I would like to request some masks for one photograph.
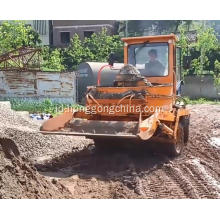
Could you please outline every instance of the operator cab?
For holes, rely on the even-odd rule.
[[[144,77],[154,85],[174,85],[174,89],[173,92],[179,95],[181,92],[181,86],[183,83],[181,75],[181,49],[176,46],[177,37],[173,34],[168,35],[152,36],[137,37],[123,38],[124,44],[124,64],[130,64],[137,68],[141,75]]]

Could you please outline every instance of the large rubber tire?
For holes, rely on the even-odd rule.
[[[177,139],[175,143],[169,144],[168,149],[169,156],[174,157],[179,156],[182,152],[185,145],[184,140],[184,128],[181,122],[180,122],[178,126],[177,133]]]
[[[183,116],[180,121],[183,126],[184,132],[184,143],[186,144],[188,142],[189,136],[189,128],[190,120],[190,116]]]

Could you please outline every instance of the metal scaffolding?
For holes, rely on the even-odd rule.
[[[26,47],[22,47],[15,50],[13,50],[7,53],[0,55],[0,70],[11,71],[39,71],[40,69],[40,55],[41,49],[37,48]]]

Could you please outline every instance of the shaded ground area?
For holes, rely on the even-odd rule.
[[[89,147],[82,150],[65,153],[62,156],[36,164],[36,166],[40,173],[49,179],[55,178],[63,185],[69,189],[72,198],[220,198],[220,148],[219,144],[220,132],[220,105],[209,105],[204,104],[200,105],[187,106],[191,109],[190,139],[181,156],[174,159],[168,158],[166,155],[136,146],[132,149],[120,148],[120,146],[112,146],[112,149],[97,152],[93,148]]]

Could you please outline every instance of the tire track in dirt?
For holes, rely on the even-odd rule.
[[[220,168],[218,163],[208,163],[204,161],[199,162],[203,165],[205,165],[206,169],[211,173],[212,173],[212,174],[215,178],[216,179],[220,179]]]
[[[173,181],[173,178],[169,175],[167,175],[166,168],[167,170],[166,166],[158,171],[157,171],[155,175],[157,175],[160,183],[161,183],[161,187],[160,194],[161,194],[163,198],[186,198],[185,194],[184,196],[184,191],[180,188],[179,184],[175,181]]]
[[[158,179],[155,175],[151,174],[153,175],[149,175],[144,182],[145,184],[144,183],[144,188],[146,196],[146,198],[151,198],[155,199],[159,198],[160,194],[159,195],[160,190],[160,186],[157,184],[159,184]]]
[[[196,178],[201,182],[203,186],[207,188],[206,193],[208,189],[208,193],[203,195],[203,196],[207,196],[209,199],[209,197],[214,198],[220,198],[219,189],[220,191],[220,185],[218,185],[217,181],[211,176],[207,172],[204,167],[198,160],[199,159],[194,159],[186,161],[186,163],[189,169],[190,169],[194,176],[194,179],[196,179]],[[197,186],[198,185],[194,186],[197,187]]]
[[[177,183],[184,193],[184,194],[186,197],[187,198],[199,198],[198,194],[194,187],[192,185],[190,181],[191,180],[188,180],[186,176],[185,177],[181,171],[181,169],[177,166],[175,167],[171,166],[167,166],[167,168],[165,172],[173,179],[173,181]]]
[[[201,139],[200,141],[204,144],[198,143],[197,139],[196,141],[192,141],[190,138],[190,140],[185,150],[185,151],[189,157],[192,157],[203,158],[201,159],[207,162],[219,162],[220,160],[220,151],[216,149],[212,146],[206,141]],[[200,138],[198,137],[197,137],[198,139]],[[205,148],[204,146],[205,144]]]
[[[129,164],[129,172],[128,172],[124,175],[122,175],[123,180],[122,181],[123,185],[134,192],[138,197],[139,198],[145,198],[146,196],[146,194],[144,190],[142,180],[139,174],[137,173],[135,165],[132,160]]]
[[[196,176],[193,172],[187,165],[183,164],[182,170],[184,174],[184,175],[188,176],[188,177],[190,180],[192,185],[196,190],[199,196],[199,198],[213,198],[212,194],[211,196],[209,190],[204,183],[203,183],[200,175],[198,176]]]

